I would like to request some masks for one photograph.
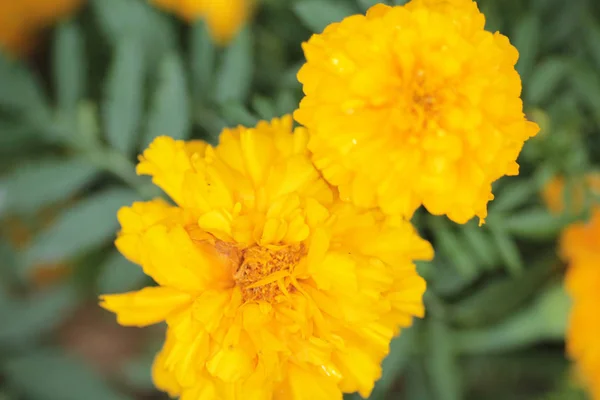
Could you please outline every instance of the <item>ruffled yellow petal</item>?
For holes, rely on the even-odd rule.
[[[148,287],[139,291],[122,294],[106,295],[101,296],[101,301],[100,305],[104,308],[117,314],[117,320],[121,325],[130,326],[137,326],[141,327],[154,324],[165,320],[172,314],[185,307],[190,306],[193,300],[190,294],[174,289],[163,287]]]
[[[161,188],[178,204],[182,204],[183,198],[183,183],[185,178],[186,172],[191,170],[190,156],[193,154],[201,154],[206,147],[206,143],[198,141],[187,143],[183,141],[178,141],[166,136],[162,136],[155,139],[139,159],[139,163],[137,167],[137,173],[141,175],[151,175],[154,183]]]

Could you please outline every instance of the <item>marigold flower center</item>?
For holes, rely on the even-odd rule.
[[[306,254],[306,247],[303,243],[290,245],[266,247],[256,245],[240,250],[235,250],[225,245],[217,244],[217,249],[220,253],[228,256],[234,267],[233,277],[236,284],[240,287],[244,301],[255,301],[259,300],[270,301],[280,295],[284,295],[294,291],[290,278],[295,267]]]

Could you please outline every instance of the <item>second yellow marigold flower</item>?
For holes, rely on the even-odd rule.
[[[329,182],[339,187],[342,198],[361,206],[379,206],[385,213],[409,216],[422,204],[433,214],[444,214],[461,224],[476,216],[486,218],[488,201],[492,199],[491,183],[504,175],[516,175],[518,171],[517,157],[525,141],[537,133],[537,125],[525,119],[520,98],[521,81],[514,67],[519,54],[504,35],[484,31],[484,17],[472,0],[413,0],[404,7],[374,6],[365,15],[352,16],[327,27],[322,34],[315,35],[303,46],[307,61],[298,73],[305,95],[294,117],[311,131],[310,149],[314,154],[314,161]]]

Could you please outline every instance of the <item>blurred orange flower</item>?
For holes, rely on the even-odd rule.
[[[566,279],[566,288],[572,299],[573,304],[567,334],[567,350],[569,354],[576,362],[578,368],[594,399],[600,399],[600,340],[600,314],[597,310],[600,306],[600,253],[600,207],[596,207],[593,211],[591,219],[587,222],[578,223],[570,226],[563,232],[560,245],[562,255],[569,264]]]
[[[574,183],[569,194],[571,197],[571,211],[576,213],[581,211],[584,206],[586,193],[588,191],[595,193],[600,193],[600,174],[594,173],[586,176],[580,180]],[[565,206],[565,201],[567,193],[565,191],[565,181],[563,177],[556,177],[547,183],[542,192],[542,198],[549,209],[553,212],[558,213],[563,213]]]
[[[154,4],[176,14],[188,21],[193,21],[204,17],[214,41],[220,44],[225,44],[231,40],[239,31],[248,18],[252,10],[253,1],[249,0],[151,0]]]
[[[73,12],[82,2],[82,0],[4,0],[0,2],[0,48],[14,55],[21,55],[29,50],[34,41],[36,35],[41,30],[61,18]]]

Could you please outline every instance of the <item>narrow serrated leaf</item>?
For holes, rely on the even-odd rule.
[[[509,272],[513,275],[520,275],[522,272],[524,267],[522,258],[519,249],[513,240],[504,229],[490,221],[488,227],[491,232],[500,254]]]
[[[441,219],[441,217],[432,217],[429,220],[435,236],[436,240],[435,244],[445,254],[459,273],[466,276],[473,276],[477,274],[477,266],[468,251],[452,230],[448,226],[445,220]]]
[[[359,12],[357,8],[353,7],[350,2],[345,2],[337,0],[324,1],[322,0],[304,0],[296,2],[293,6],[293,10],[303,24],[316,33],[322,32],[326,26],[332,23],[340,21],[346,17]]]
[[[25,301],[14,301],[9,309],[5,307],[1,315],[3,322],[0,327],[0,348],[12,348],[28,344],[32,341],[47,334],[69,317],[77,305],[77,296],[71,287],[59,286],[47,291],[37,293]]]
[[[527,82],[525,89],[525,97],[528,103],[534,105],[539,105],[550,98],[551,95],[559,86],[568,75],[569,71],[569,64],[565,59],[557,57],[553,57],[547,59],[542,62],[532,71],[531,76]]]
[[[254,62],[253,59],[253,49],[254,43],[252,33],[247,27],[242,30],[225,51],[222,63],[218,71],[218,75],[216,79],[216,99],[218,103],[223,104],[231,101],[244,102],[249,92],[252,82]]]
[[[33,352],[9,359],[0,366],[8,385],[18,390],[31,400],[125,400],[129,398],[110,388],[99,375],[94,372],[81,361],[58,350],[44,350]]]
[[[5,209],[19,213],[30,213],[46,205],[66,199],[71,196],[87,184],[91,183],[100,171],[95,167],[80,159],[46,159],[28,163],[25,163],[14,170],[4,179],[6,189],[5,196]]]
[[[211,38],[205,22],[202,19],[196,22],[191,30],[190,51],[191,57],[192,85],[194,98],[196,102],[203,102],[213,98],[214,92],[214,74],[216,49]]]
[[[370,399],[384,399],[386,394],[397,380],[413,353],[413,347],[415,344],[416,329],[412,328],[403,329],[400,335],[392,340],[390,344],[390,351],[382,363],[382,376],[376,383]]]
[[[223,117],[227,123],[231,126],[235,126],[240,125],[250,127],[255,126],[259,119],[251,113],[242,105],[234,102],[224,105],[222,109],[222,113]]]
[[[539,342],[550,340],[563,340],[565,334],[571,302],[569,297],[564,291],[563,283],[557,283],[546,290],[528,307],[497,324],[486,328],[458,331],[455,335],[454,342],[463,354],[494,353],[511,351],[533,345]]]
[[[514,45],[519,51],[519,59],[517,63],[516,68],[523,80],[527,80],[533,68],[539,51],[541,30],[541,23],[538,14],[530,14],[521,18],[521,19],[517,24],[514,32],[511,38]]]
[[[533,209],[508,215],[503,220],[502,225],[505,230],[516,237],[530,239],[551,239],[557,236],[566,225],[566,220],[551,213],[546,209],[540,208]]]
[[[81,30],[77,23],[73,21],[64,22],[57,28],[54,39],[53,62],[54,81],[56,86],[56,97],[59,109],[63,114],[70,119],[72,123],[76,120],[77,103],[83,96],[85,81],[85,70],[86,72],[84,46],[82,34]]]
[[[479,326],[494,323],[514,312],[538,290],[552,275],[556,270],[551,266],[557,264],[556,255],[542,257],[536,261],[533,266],[527,268],[519,278],[506,277],[487,282],[483,287],[449,307],[449,313],[454,323],[463,326]]]
[[[440,319],[431,318],[428,322],[428,358],[426,361],[426,366],[431,378],[432,389],[435,394],[435,398],[441,400],[458,400],[463,398],[461,391],[458,356],[452,342],[452,337],[449,328]]]
[[[165,14],[160,12],[148,2],[135,0],[90,0],[92,8],[101,30],[113,44],[117,44],[125,37],[134,37],[143,48],[143,56],[151,64],[156,63],[168,49],[173,48],[176,41],[176,36],[171,22]]]
[[[103,114],[104,126],[108,142],[116,149],[127,154],[131,153],[135,146],[137,140],[138,128],[143,108],[144,70],[143,52],[138,41],[131,37],[125,37],[118,43],[106,85],[103,106]]]
[[[141,267],[130,262],[122,255],[118,252],[114,251],[109,256],[107,260],[103,263],[98,280],[98,290],[100,294],[118,293],[131,291],[139,288],[147,278]]]
[[[497,261],[497,252],[488,233],[484,230],[470,223],[462,227],[462,241],[470,248],[472,252],[477,258],[480,264],[489,268],[494,266]]]
[[[44,126],[51,118],[50,108],[37,76],[34,75],[23,63],[9,59],[4,53],[0,51],[0,96],[0,108],[15,113],[35,126]]]
[[[265,97],[257,95],[253,97],[252,102],[252,108],[262,120],[269,120],[278,116],[278,113],[274,102],[270,100]]]
[[[535,197],[535,196],[538,191],[538,187],[527,179],[513,180],[512,179],[504,185],[495,193],[496,197],[490,204],[490,213],[510,211],[522,206]]]
[[[143,143],[144,147],[151,143],[155,138],[161,135],[166,135],[182,141],[190,136],[190,110],[185,73],[181,59],[176,53],[171,53],[164,57],[160,65],[158,86],[153,97],[152,107],[148,117],[148,126],[146,135]]]
[[[24,264],[30,268],[37,263],[43,262],[48,263],[61,261],[86,252],[103,244],[115,237],[118,224],[116,217],[116,213],[120,207],[128,205],[138,198],[137,194],[129,189],[117,188],[111,188],[95,194],[62,213],[51,226],[36,236],[24,255]]]

